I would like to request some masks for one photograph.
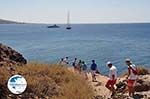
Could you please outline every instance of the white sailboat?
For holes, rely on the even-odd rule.
[[[68,12],[67,21],[67,25],[66,29],[70,30],[71,29],[70,20],[70,12]]]

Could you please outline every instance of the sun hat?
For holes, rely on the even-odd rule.
[[[130,60],[129,58],[124,61],[131,64],[132,64],[131,58]]]
[[[107,65],[113,64],[109,61],[108,60]]]
[[[124,60],[127,62],[131,62],[131,59],[128,58]]]

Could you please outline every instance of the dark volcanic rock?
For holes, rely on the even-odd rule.
[[[13,65],[22,65],[27,64],[27,60],[22,56],[23,55],[19,53],[13,49],[7,46],[0,43],[0,66],[8,65],[6,66],[10,65],[8,66]]]
[[[136,86],[135,84],[135,89],[137,92],[148,91],[150,90],[150,79],[149,75],[143,75],[145,76],[140,76],[138,80],[137,81]]]

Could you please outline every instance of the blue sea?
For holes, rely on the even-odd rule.
[[[108,72],[108,68],[106,66],[106,61],[110,61],[118,68],[118,72],[121,73],[127,70],[127,67],[123,61],[127,58],[131,58],[134,64],[139,65],[143,65],[149,68],[150,64],[150,24],[146,23],[139,23],[135,24],[73,24],[71,30],[66,30],[66,25],[60,24],[60,28],[47,28],[47,24],[0,24],[0,42],[9,46],[13,48],[22,53],[24,57],[28,59],[28,61],[34,61],[52,63],[57,63],[60,59],[60,58],[68,56],[71,63],[76,56],[79,59],[84,60],[89,67],[93,58],[98,65],[100,72],[105,74]]]

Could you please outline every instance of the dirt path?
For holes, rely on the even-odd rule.
[[[96,78],[97,80],[97,82],[92,82],[92,78],[91,73],[87,73],[88,77],[88,81],[91,86],[93,87],[95,94],[95,96],[100,97],[95,99],[110,99],[111,93],[105,86],[106,82],[107,82],[108,78],[107,76],[102,76],[104,75],[97,74]],[[143,92],[136,92],[135,95],[136,93],[138,98],[134,98],[136,99],[150,99],[150,91],[147,91]],[[142,78],[144,79],[147,78],[145,79],[149,81],[150,79],[150,75],[146,75],[148,76],[142,76],[146,78]],[[118,78],[117,82],[121,81],[125,79],[125,77],[121,78]],[[133,99],[133,98],[123,98],[122,95],[120,99]],[[69,70],[74,72],[74,69],[73,68],[69,68]],[[128,97],[128,93],[123,94]],[[140,96],[145,96],[141,98],[140,98],[138,97]]]
[[[97,82],[92,82],[92,78],[91,73],[88,74],[89,82],[92,86],[95,92],[96,96],[101,96],[107,99],[110,98],[111,93],[105,86],[105,85],[107,81],[108,77],[100,75],[98,75],[96,76]]]
[[[97,82],[92,82],[92,78],[91,73],[87,73],[88,77],[88,81],[89,83],[93,88],[96,95],[94,96],[101,96],[105,98],[106,99],[110,98],[111,93],[105,86],[105,85],[107,81],[108,77],[100,75],[101,74],[97,74],[96,78],[97,80]],[[71,67],[68,68],[68,69],[73,72],[74,72],[74,69]]]

